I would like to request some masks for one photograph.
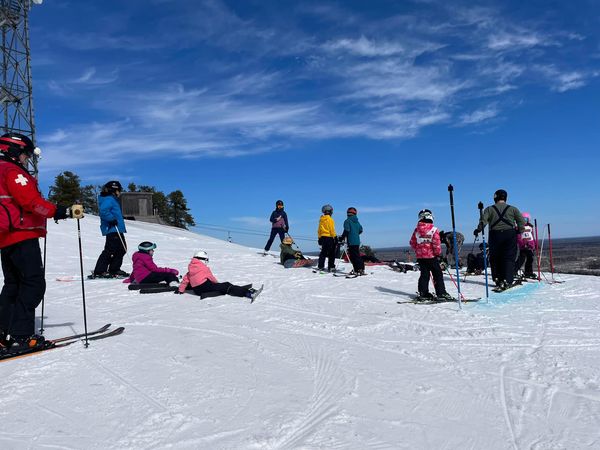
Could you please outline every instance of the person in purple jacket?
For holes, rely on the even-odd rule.
[[[153,260],[154,249],[156,248],[156,243],[145,241],[138,245],[138,251],[132,255],[133,267],[132,273],[130,279],[131,282],[141,284],[166,282],[167,284],[179,281],[178,276],[179,273],[177,269],[158,267]]]
[[[286,233],[288,232],[289,228],[288,220],[286,212],[284,210],[284,204],[282,200],[277,200],[276,205],[276,209],[272,213],[269,220],[272,224],[272,227],[269,239],[264,249],[265,253],[269,251],[276,235],[279,235],[280,240],[282,243]]]

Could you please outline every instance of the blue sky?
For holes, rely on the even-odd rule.
[[[181,188],[198,223],[268,233],[268,217],[277,199],[284,199],[294,237],[314,237],[322,204],[331,203],[339,230],[348,206],[357,206],[364,229],[363,242],[376,247],[406,245],[420,209],[430,206],[441,229],[451,228],[447,186],[454,184],[457,227],[469,237],[478,220],[477,201],[489,204],[496,188],[509,191],[509,202],[538,218],[539,224],[551,222],[554,237],[599,235],[598,145],[600,134],[600,5],[595,1],[553,2],[482,2],[422,0],[408,1],[303,1],[141,0],[89,2],[50,0],[32,9],[30,19],[35,108],[38,142],[44,153],[40,166],[43,190],[64,170],[75,171],[85,183],[101,184],[110,179],[153,185],[166,192]],[[263,246],[264,237],[232,232],[235,242]],[[308,251],[317,245],[298,239]],[[199,230],[223,238],[227,233]]]

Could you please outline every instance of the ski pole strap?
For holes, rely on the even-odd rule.
[[[492,205],[492,207],[496,212],[498,216],[498,218],[494,223],[490,225],[490,230],[492,229],[501,222],[505,223],[507,225],[512,228],[514,225],[507,219],[504,216],[510,207],[508,204],[501,213],[496,206],[497,205]]]

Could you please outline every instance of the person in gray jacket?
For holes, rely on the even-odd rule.
[[[507,191],[500,189],[494,193],[494,204],[485,208],[478,226],[474,231],[476,238],[487,224],[489,228],[489,255],[492,277],[499,289],[502,290],[512,287],[514,281],[515,263],[517,256],[517,233],[524,231],[525,221],[520,211],[515,207],[507,204]]]

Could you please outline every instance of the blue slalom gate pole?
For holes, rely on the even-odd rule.
[[[487,257],[487,252],[484,227],[481,229],[482,235],[483,248],[484,260],[484,269],[485,277],[486,297],[486,301],[489,301],[489,286],[488,281],[487,262],[488,258]],[[478,207],[480,216],[480,223],[483,223],[483,203],[481,201],[478,203]]]
[[[462,309],[462,296],[460,286],[460,279],[458,257],[458,252],[456,238],[456,231],[454,210],[453,191],[454,189],[451,183],[448,188],[450,199],[451,215],[452,221],[453,239],[453,243],[454,257],[456,269],[456,285],[458,292],[458,304],[460,309]]]

